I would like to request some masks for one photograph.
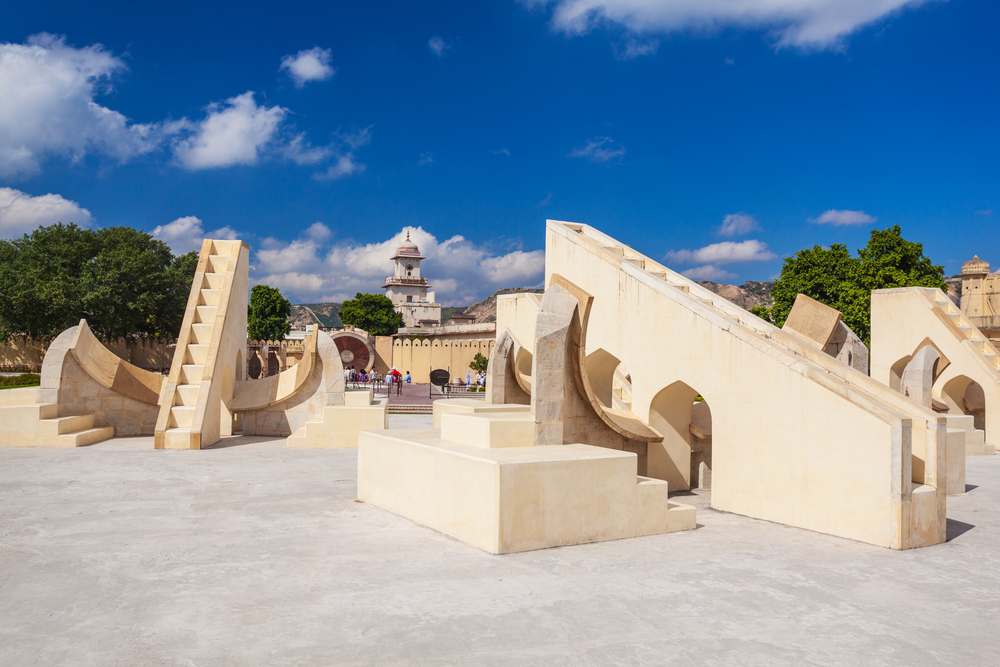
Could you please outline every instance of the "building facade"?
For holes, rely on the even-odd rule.
[[[398,248],[392,259],[395,263],[395,275],[387,277],[383,286],[397,311],[403,315],[404,327],[432,327],[441,325],[441,305],[435,302],[435,297],[427,278],[420,276],[420,264],[424,257],[420,255],[418,246],[411,241],[407,231],[407,238]]]
[[[961,310],[986,337],[995,341],[1000,339],[1000,273],[990,273],[990,263],[976,256],[962,265],[962,275]]]

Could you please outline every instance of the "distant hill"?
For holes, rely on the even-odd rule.
[[[758,281],[747,281],[741,286],[714,283],[710,281],[697,281],[698,284],[747,310],[756,306],[773,307],[774,303],[771,293],[774,284],[773,281],[762,282]]]
[[[294,329],[302,329],[306,326],[318,324],[323,327],[341,327],[342,323],[339,317],[341,303],[316,303],[314,304],[300,304],[292,306],[289,321]]]
[[[455,308],[447,315],[449,319],[445,320],[444,308],[442,318],[444,323],[453,324],[487,323],[496,321],[496,302],[499,295],[522,293],[542,293],[543,289],[531,288],[505,288],[498,291],[483,300],[465,308]],[[467,319],[457,320],[451,319],[455,314],[475,316],[475,320]]]

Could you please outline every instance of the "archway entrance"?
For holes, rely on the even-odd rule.
[[[974,429],[986,431],[986,407],[985,396],[982,386],[967,376],[959,375],[949,380],[942,386],[940,391],[941,399],[947,406],[949,414],[963,414],[972,416],[974,420]],[[985,434],[987,441],[989,440],[989,434]]]
[[[659,391],[650,403],[649,425],[664,436],[663,443],[651,443],[648,448],[647,463],[647,476],[668,480],[671,491],[699,488],[709,489],[711,485],[712,445],[712,415],[708,402],[692,387],[679,380]]]

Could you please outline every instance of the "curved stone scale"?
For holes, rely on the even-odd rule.
[[[229,407],[231,412],[241,412],[261,409],[281,402],[292,396],[303,387],[311,375],[314,367],[317,349],[317,335],[313,334],[305,339],[305,350],[301,361],[288,369],[270,377],[254,380],[236,381]]]
[[[614,431],[623,437],[641,442],[658,442],[663,440],[663,436],[633,414],[604,403],[598,397],[592,385],[592,376],[598,374],[607,374],[609,382],[618,364],[618,360],[609,356],[606,363],[602,360],[588,360],[586,349],[586,333],[593,301],[593,297],[558,274],[552,274],[551,283],[565,288],[578,302],[578,318],[574,318],[571,330],[571,340],[575,353],[576,359],[573,365],[574,376],[580,393],[584,395],[602,421]]]
[[[85,319],[81,319],[73,340],[70,344],[70,350],[80,365],[88,375],[104,387],[140,402],[157,406],[165,377],[133,365],[114,354],[95,337]]]

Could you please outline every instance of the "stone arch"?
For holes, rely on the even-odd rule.
[[[969,415],[974,417],[975,429],[986,431],[986,405],[984,392],[982,387],[979,383],[964,375],[959,375],[950,379],[940,387],[940,399],[948,408],[948,414]],[[991,435],[987,433],[987,438]]]
[[[675,381],[655,394],[650,404],[647,423],[664,437],[662,443],[649,444],[647,459],[647,472],[648,476],[667,480],[672,490],[692,488],[694,483],[700,483],[705,476],[710,485],[711,455],[711,410],[706,399],[693,387],[682,381]],[[694,406],[704,402],[705,408]],[[700,396],[703,400],[697,401]]]
[[[586,372],[590,386],[598,402],[606,409],[612,407],[612,396],[615,370],[622,364],[620,360],[602,347],[586,355],[585,364]]]
[[[901,391],[901,381],[903,373],[905,369],[912,357],[908,355],[898,360],[891,366],[889,380],[890,388],[896,391]]]

